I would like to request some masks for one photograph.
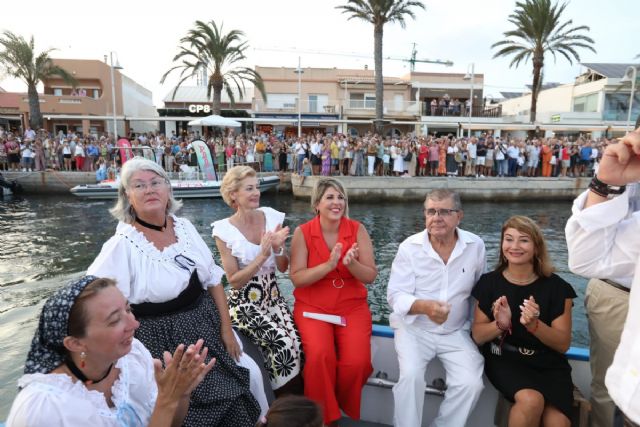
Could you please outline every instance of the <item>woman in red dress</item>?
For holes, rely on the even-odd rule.
[[[312,205],[316,213],[315,217],[295,230],[291,246],[290,276],[295,288],[294,318],[300,334],[306,361],[303,373],[305,388],[305,395],[319,403],[323,409],[325,425],[333,426],[341,416],[341,409],[351,418],[360,419],[361,390],[372,371],[370,349],[370,341],[372,326],[371,316],[367,302],[367,289],[365,285],[373,282],[377,275],[371,240],[365,228],[358,222],[348,218],[348,204],[346,191],[339,181],[333,178],[321,178],[316,182],[312,195]],[[343,319],[342,325],[306,317],[310,314],[332,315]]]
[[[429,153],[429,149],[425,140],[423,138],[420,143],[419,149],[418,162],[419,172],[418,176],[427,176],[427,168]]]

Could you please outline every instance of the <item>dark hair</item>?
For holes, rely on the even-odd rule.
[[[256,427],[323,427],[323,417],[322,412],[317,403],[303,396],[291,395],[279,398],[272,404],[265,417],[266,421],[262,420],[257,422]]]
[[[68,326],[68,336],[79,338],[85,337],[86,327],[88,323],[88,314],[85,308],[87,301],[96,296],[99,291],[111,286],[116,286],[116,282],[113,280],[105,278],[98,278],[86,286],[76,299],[69,313]]]

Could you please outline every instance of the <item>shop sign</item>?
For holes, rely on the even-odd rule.
[[[188,107],[189,112],[192,113],[201,113],[199,112],[210,113],[211,111],[211,105],[191,104]]]
[[[551,116],[551,122],[555,123],[560,122],[561,118],[562,117],[558,114]]]

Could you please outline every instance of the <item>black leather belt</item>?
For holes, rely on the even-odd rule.
[[[630,289],[614,281],[607,279],[599,279],[602,281],[618,289],[628,293],[630,292]]]
[[[544,349],[540,349],[536,350],[530,349],[523,347],[518,347],[503,341],[501,345],[499,340],[495,340],[490,343],[491,345],[491,352],[497,355],[501,355],[502,351],[517,353],[526,356],[535,356],[533,355],[544,353],[545,351]]]

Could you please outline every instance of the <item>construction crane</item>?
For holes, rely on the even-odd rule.
[[[438,60],[421,59],[417,59],[416,56],[417,56],[416,43],[413,43],[413,46],[411,56],[409,59],[405,58],[399,58],[389,57],[383,58],[389,60],[397,60],[406,62],[410,63],[410,68],[411,72],[415,71],[415,64],[418,62],[423,63],[440,64],[444,65],[448,67],[453,66],[453,62],[449,60],[444,60],[436,59]]]
[[[254,48],[254,50],[273,51],[299,53],[334,56],[345,56],[355,58],[360,58],[373,59],[372,56],[353,53],[333,52],[318,50],[287,48],[269,48],[266,47],[262,48]],[[443,60],[417,59],[416,43],[413,43],[412,53],[410,58],[401,58],[388,56],[383,58],[383,60],[393,60],[407,62],[410,64],[410,68],[412,72],[415,71],[415,63],[424,63],[439,64],[447,66],[453,66],[453,62],[449,60]]]

